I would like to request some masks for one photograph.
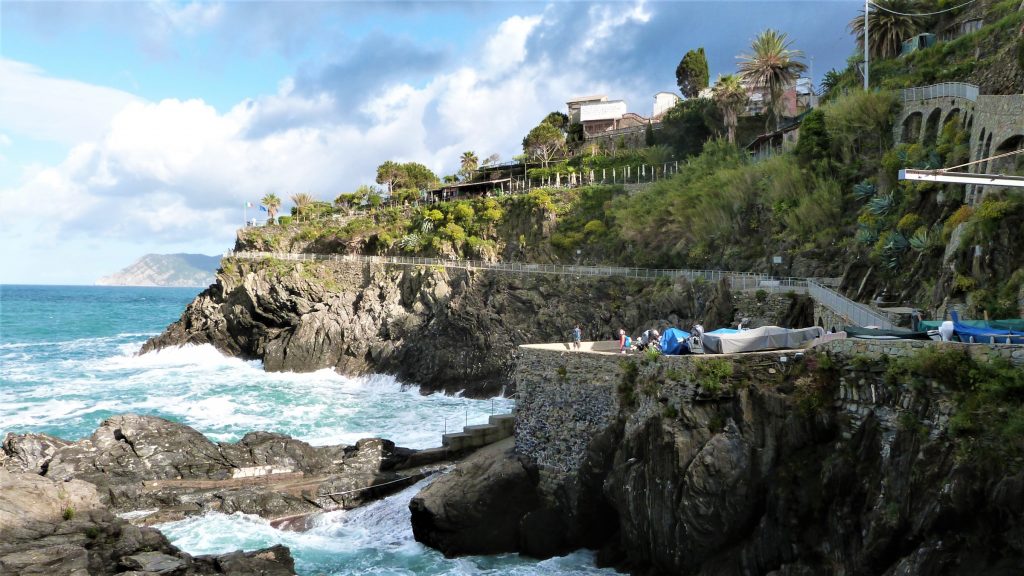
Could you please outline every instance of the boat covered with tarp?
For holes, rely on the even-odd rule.
[[[961,342],[974,343],[1013,344],[1024,344],[1024,330],[1015,330],[995,327],[992,321],[985,322],[983,326],[978,326],[975,321],[970,324],[959,319],[958,315],[954,310],[951,314],[954,332]],[[1008,321],[993,321],[1005,326],[1014,324]]]
[[[879,340],[894,340],[898,339],[927,340],[932,339],[928,331],[918,331],[902,328],[883,329],[852,326],[846,326],[842,329],[847,333],[847,337],[852,338]]]
[[[1024,334],[1024,319],[979,320],[964,320],[953,317],[954,322],[966,328],[973,328],[989,330],[1001,330]],[[924,331],[938,329],[943,321],[941,320],[923,320],[918,323],[918,329]]]
[[[816,338],[822,337],[826,332],[820,327],[813,327],[798,329],[789,329],[776,326],[765,326],[758,328],[739,331],[728,329],[721,329],[706,333],[702,336],[702,342],[705,352],[714,353],[735,353],[800,348]]]
[[[691,336],[689,332],[676,328],[667,328],[661,335],[659,343],[660,350],[663,354],[674,355],[686,354],[690,351],[688,342]]]

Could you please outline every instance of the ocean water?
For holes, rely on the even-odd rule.
[[[478,400],[443,394],[421,395],[414,383],[403,383],[388,375],[345,377],[327,369],[312,373],[265,373],[259,361],[245,361],[223,356],[211,346],[188,346],[137,356],[142,343],[177,319],[199,289],[0,285],[0,437],[9,432],[42,432],[73,440],[89,436],[105,417],[128,412],[156,415],[187,424],[217,441],[235,441],[251,430],[281,432],[317,445],[351,443],[363,437],[384,437],[411,448],[439,446],[442,433],[485,421],[491,413],[508,413],[514,405],[511,399]],[[239,549],[253,549],[280,542],[292,548],[300,574],[596,574],[613,572],[594,569],[592,555],[586,551],[538,563],[512,555],[451,560],[413,541],[406,506],[418,489],[413,487],[360,510],[324,514],[314,529],[301,533],[278,531],[256,516],[214,514],[159,526],[175,543],[192,554],[221,553]]]

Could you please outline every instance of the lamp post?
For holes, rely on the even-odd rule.
[[[864,38],[863,42],[864,46],[864,90],[868,92],[869,86],[869,22],[868,13],[870,0],[865,0],[864,17]]]

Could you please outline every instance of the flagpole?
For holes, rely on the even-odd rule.
[[[243,205],[243,228],[245,227],[248,221],[247,218],[247,214],[248,202],[244,202]]]

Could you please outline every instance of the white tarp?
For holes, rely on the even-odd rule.
[[[799,329],[788,329],[775,326],[766,326],[729,334],[704,334],[702,341],[705,352],[714,353],[734,353],[781,349],[788,349],[801,347],[804,343],[824,335],[825,331],[820,327],[814,327]]]

